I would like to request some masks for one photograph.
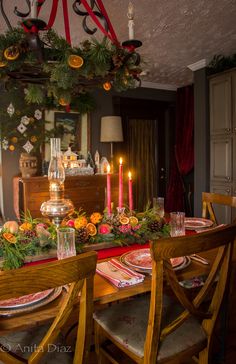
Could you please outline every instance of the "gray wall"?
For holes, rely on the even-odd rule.
[[[114,115],[113,109],[112,98],[113,96],[128,97],[132,98],[174,102],[175,100],[176,92],[153,89],[141,88],[136,89],[121,93],[106,92],[102,90],[96,90],[94,93],[97,107],[95,111],[91,113],[91,152],[93,156],[97,149],[101,155],[108,156],[110,155],[110,143],[100,143],[100,121],[102,116],[109,115]],[[12,153],[8,151],[2,151],[2,177],[3,197],[4,211],[3,211],[5,219],[16,219],[13,208],[13,196],[12,181],[14,176],[19,175],[19,153],[17,152]],[[10,95],[6,91],[0,101],[1,108],[5,108],[10,103],[11,99]],[[0,174],[0,185],[1,183],[1,172]],[[0,170],[1,168],[1,158],[0,160]],[[22,94],[19,99],[22,97]]]
[[[209,120],[209,101],[208,82],[206,72],[206,68],[194,72],[194,125],[194,151],[195,155],[194,172],[194,216],[201,216],[202,210],[202,191],[209,191],[210,171],[210,143]]]

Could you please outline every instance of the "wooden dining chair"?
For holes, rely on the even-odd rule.
[[[4,272],[0,272],[0,300],[14,298],[66,285],[69,285],[67,290],[60,302],[57,315],[43,337],[39,339],[39,342],[34,342],[31,336],[36,335],[40,328],[36,327],[34,331],[30,330],[25,332],[17,333],[13,333],[0,337],[0,363],[9,364],[13,364],[28,363],[33,364],[40,363],[44,355],[48,355],[49,348],[55,348],[54,344],[70,315],[75,308],[75,304],[80,293],[77,339],[74,353],[67,354],[66,359],[64,353],[59,353],[57,360],[55,358],[56,353],[60,348],[52,353],[54,359],[53,363],[61,364],[72,363],[77,364],[88,363],[88,359],[93,322],[92,323],[93,305],[93,279],[96,269],[97,254],[94,252],[89,252],[81,255],[57,261]],[[27,359],[22,357],[11,350],[14,345],[23,351],[33,351]],[[4,319],[0,320],[0,329],[6,325]],[[27,347],[25,336],[32,341]],[[38,315],[40,321],[40,312],[35,311],[35,315]],[[48,357],[46,363],[52,363]],[[24,340],[24,345],[20,340]]]
[[[146,295],[111,306],[94,314],[95,328],[95,343],[99,364],[109,361],[114,364],[119,363],[112,355],[114,351],[114,345],[135,362],[148,364],[161,363],[182,363],[186,358],[198,355],[200,364],[210,363],[209,359],[212,340],[212,335],[224,293],[227,284],[232,245],[235,240],[236,232],[236,225],[228,225],[201,234],[172,238],[160,239],[151,243],[152,265],[152,279],[150,296]],[[178,281],[178,275],[170,263],[171,258],[182,256],[189,256],[194,253],[199,253],[207,251],[217,247],[217,254],[206,281],[194,298],[190,300]],[[174,295],[169,295],[169,288],[173,291]],[[113,349],[110,350],[109,342],[113,344]],[[168,290],[164,289],[168,281]]]
[[[218,223],[214,209],[214,205],[218,205],[232,207],[236,208],[236,196],[232,196],[220,194],[206,192],[202,192],[202,217],[204,218],[208,218],[217,224]]]

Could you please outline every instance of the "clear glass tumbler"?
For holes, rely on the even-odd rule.
[[[181,236],[185,235],[185,212],[171,212],[170,215],[170,234],[172,237]]]
[[[75,240],[75,230],[72,228],[62,227],[64,228],[58,228],[57,233],[57,256],[59,260],[67,258],[76,255]]]
[[[164,212],[165,214],[164,207],[164,197],[153,197],[153,206],[154,212],[160,216],[162,219],[164,216]]]

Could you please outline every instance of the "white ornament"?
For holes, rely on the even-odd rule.
[[[30,153],[33,148],[33,146],[28,140],[24,145],[23,148],[27,151],[25,152]]]
[[[8,113],[11,118],[13,114],[14,114],[15,110],[15,109],[12,103],[10,103],[7,109],[7,113]]]
[[[8,148],[9,143],[7,139],[4,138],[2,142],[2,148],[5,150],[9,149]]]
[[[30,118],[26,116],[23,116],[21,119],[21,123],[25,124],[23,125],[28,125],[30,121]]]
[[[42,112],[41,111],[37,109],[36,111],[35,109],[34,117],[38,120],[40,120],[42,117]]]
[[[18,131],[22,134],[27,130],[26,126],[24,124],[20,123],[17,128]]]

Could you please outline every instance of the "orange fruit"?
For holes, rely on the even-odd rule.
[[[19,47],[17,46],[13,46],[6,48],[4,51],[4,57],[8,60],[12,61],[17,59],[18,58],[20,54]]]
[[[102,217],[101,213],[97,212],[95,212],[91,214],[90,219],[91,222],[96,225],[97,224],[101,222],[102,218]]]
[[[15,244],[17,241],[16,237],[12,234],[10,233],[3,233],[3,235],[4,239],[11,243]]]
[[[12,143],[17,143],[18,142],[18,138],[16,137],[12,137],[11,139]]]
[[[19,230],[25,232],[23,231],[32,230],[32,224],[27,222],[23,223],[21,226],[20,224]]]
[[[86,226],[87,231],[90,236],[92,236],[96,235],[97,231],[97,230],[96,226],[92,223],[88,223]]]
[[[112,86],[110,82],[105,82],[103,85],[104,90],[109,91],[110,90]]]
[[[88,223],[87,218],[84,216],[80,216],[74,220],[74,223],[75,229],[79,229],[83,227],[87,227],[86,226]]]
[[[131,226],[136,226],[137,225],[139,221],[138,221],[137,217],[133,216],[132,216],[129,218],[129,222]]]
[[[15,146],[14,145],[10,145],[9,148],[10,151],[14,151],[15,150]]]
[[[129,223],[129,217],[122,215],[124,216],[121,216],[119,220],[122,225],[130,224]]]
[[[84,62],[83,58],[81,56],[75,55],[70,55],[68,58],[68,63],[71,68],[75,68],[76,69],[82,67],[82,66]]]

